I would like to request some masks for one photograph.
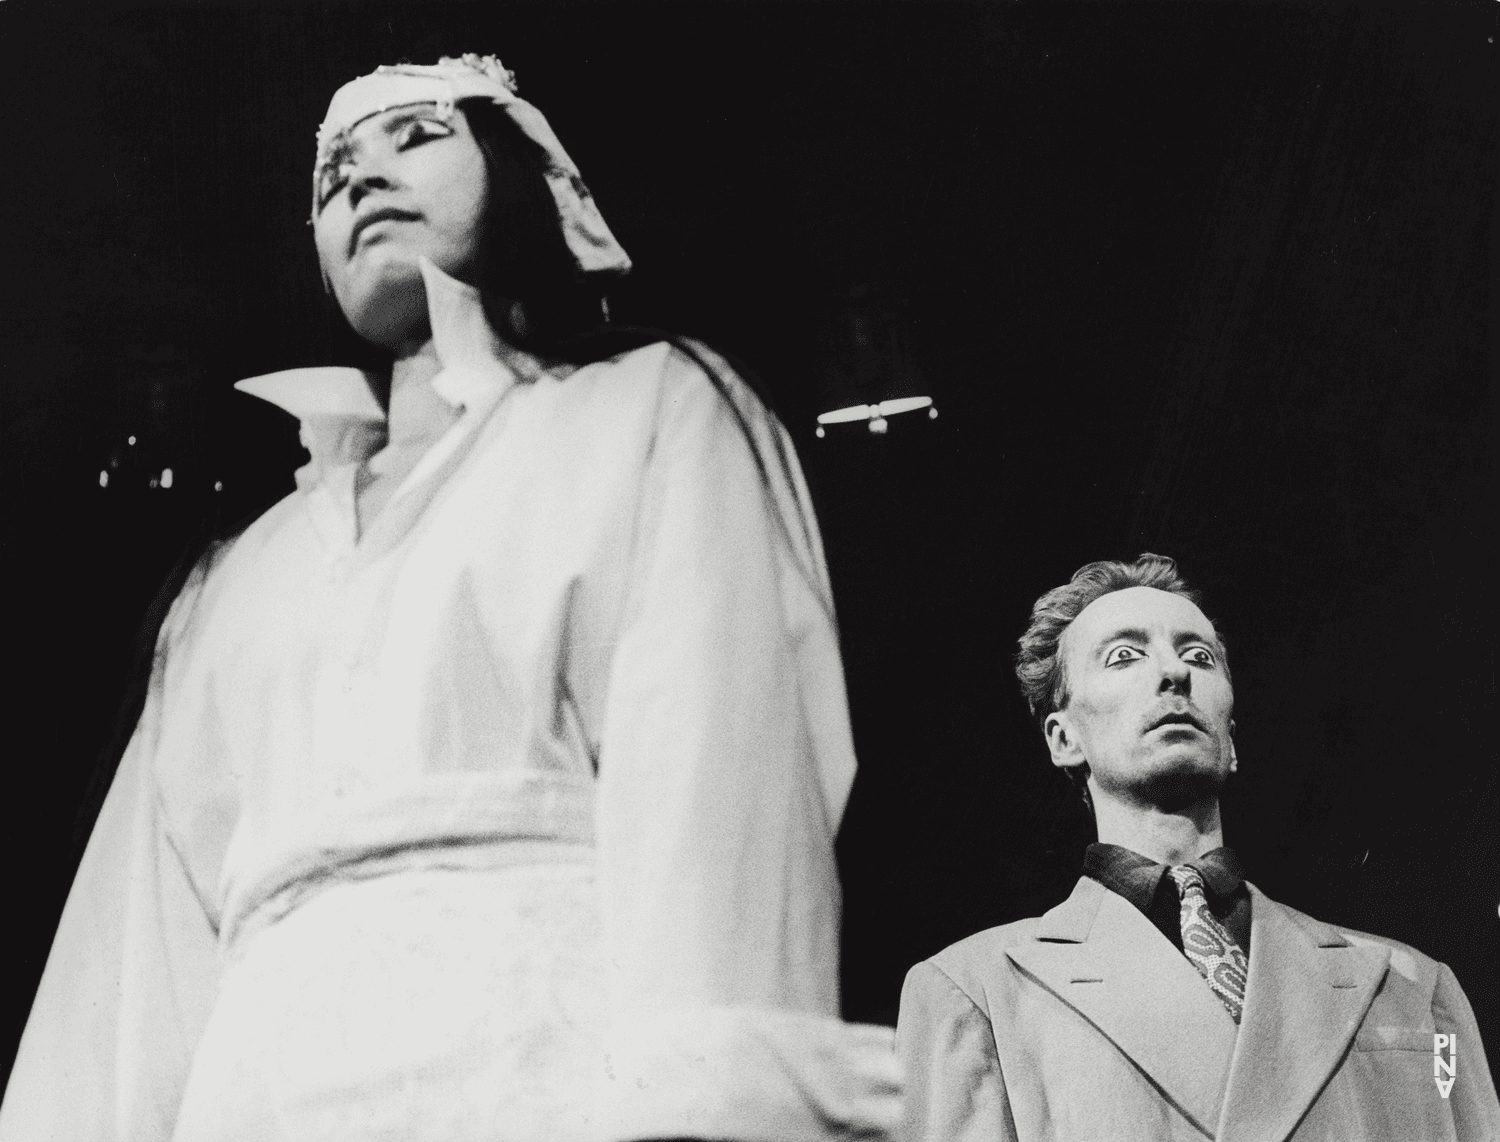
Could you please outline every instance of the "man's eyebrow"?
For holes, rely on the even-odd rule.
[[[1101,652],[1110,644],[1120,640],[1145,643],[1150,641],[1149,633],[1142,628],[1129,628],[1115,629],[1097,642],[1094,649],[1095,655]]]
[[[1220,646],[1219,640],[1215,635],[1196,630],[1183,630],[1175,633],[1172,640],[1174,648],[1179,648],[1188,643],[1204,643],[1216,649]]]

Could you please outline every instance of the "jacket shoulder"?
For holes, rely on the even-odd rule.
[[[992,981],[997,974],[1010,971],[1009,963],[1004,954],[1006,949],[1032,942],[1041,918],[1031,917],[983,930],[954,943],[922,963],[935,969],[972,998],[978,1000],[986,990],[986,983]],[[913,973],[923,966],[919,964]]]
[[[1413,983],[1420,985],[1423,991],[1429,993],[1434,989],[1443,966],[1440,962],[1411,946],[1396,940],[1339,926],[1334,926],[1337,931],[1354,946],[1383,947],[1390,951],[1390,969]]]
[[[1410,945],[1390,938],[1319,920],[1290,906],[1261,896],[1287,914],[1292,921],[1315,938],[1332,931],[1355,947],[1384,948],[1390,952],[1390,968],[1412,982],[1423,986],[1430,991],[1443,967],[1441,963]]]

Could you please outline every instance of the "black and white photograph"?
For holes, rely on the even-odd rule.
[[[0,171],[0,408],[11,775],[0,1142],[1073,1142],[1476,1142],[1500,1138],[1500,881],[1495,659],[1496,227],[1500,219],[1500,5],[724,0],[0,0],[0,93],[17,124]]]

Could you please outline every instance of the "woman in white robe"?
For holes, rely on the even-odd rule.
[[[855,769],[827,572],[805,487],[784,429],[722,360],[697,343],[653,341],[592,361],[577,317],[604,276],[630,267],[565,152],[496,59],[475,57],[379,70],[340,89],[321,131],[313,223],[326,282],[356,332],[392,353],[390,380],[347,369],[298,369],[239,384],[298,417],[309,456],[294,493],[197,563],[159,634],[146,706],[119,767],[70,894],[0,1113],[0,1142],[512,1142],[693,1138],[766,1142],[885,1137],[900,1115],[889,1031],[838,1020],[838,887],[832,845]]]

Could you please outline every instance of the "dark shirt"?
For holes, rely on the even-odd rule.
[[[1176,883],[1167,874],[1169,868],[1122,846],[1096,843],[1088,847],[1081,872],[1135,905],[1181,952],[1180,897]],[[1251,900],[1239,861],[1232,850],[1223,846],[1187,863],[1202,874],[1209,908],[1248,957],[1250,950]]]

